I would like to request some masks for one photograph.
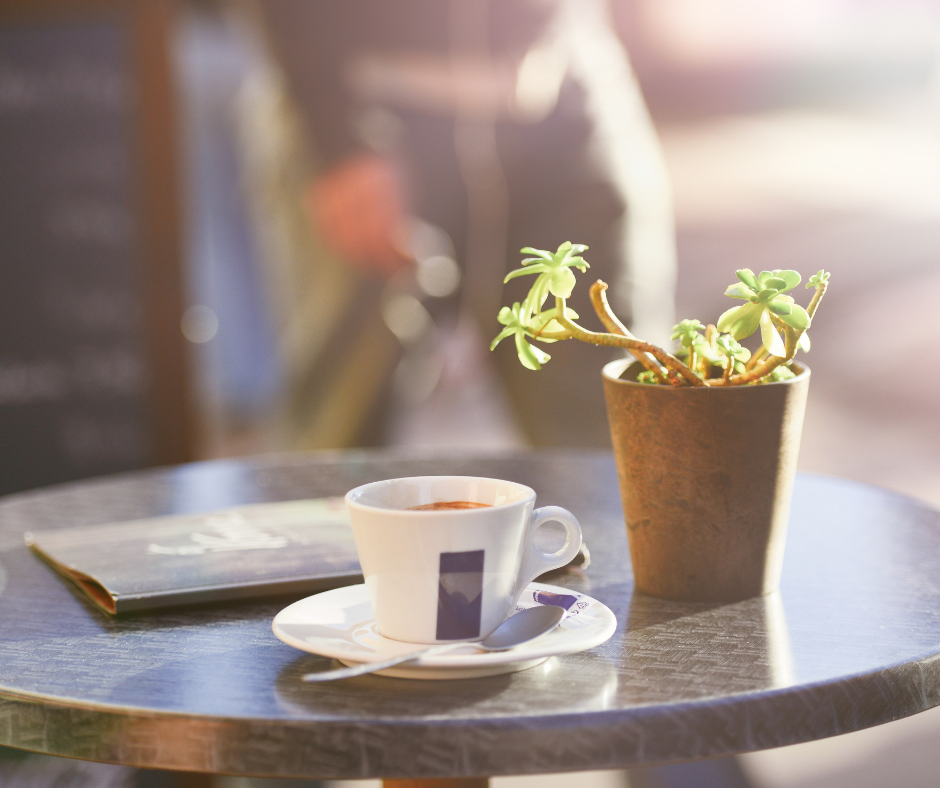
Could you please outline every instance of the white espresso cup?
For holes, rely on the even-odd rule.
[[[577,555],[582,541],[580,524],[570,512],[559,507],[544,507],[533,511],[536,495],[531,488],[510,481],[462,476],[426,476],[379,481],[353,489],[345,495],[362,571],[381,635],[396,640],[424,644],[482,640],[510,615],[526,586],[540,574],[565,565]],[[566,530],[565,544],[554,553],[543,553],[535,544],[536,529],[550,520],[560,522]],[[412,507],[456,501],[486,504],[478,508],[414,511]]]

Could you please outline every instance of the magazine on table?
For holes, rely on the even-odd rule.
[[[169,516],[90,526],[71,527],[23,534],[28,546],[54,569],[80,587],[97,606],[111,614],[216,601],[318,591],[363,581],[344,500],[338,497],[250,505],[202,514]]]

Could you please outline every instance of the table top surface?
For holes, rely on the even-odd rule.
[[[549,452],[481,458],[420,458],[360,452],[221,461],[150,471],[12,496],[0,501],[0,743],[53,754],[135,765],[241,774],[335,778],[465,776],[612,768],[742,752],[821,738],[885,722],[940,705],[940,512],[905,497],[845,480],[802,475],[795,486],[781,593],[728,605],[675,603],[634,595],[614,464],[606,452]],[[23,531],[217,509],[232,505],[342,494],[353,486],[383,478],[442,473],[499,477],[527,484],[537,491],[539,503],[566,506],[580,518],[594,561],[586,571],[570,570],[551,581],[589,594],[607,604],[618,617],[618,632],[604,645],[515,674],[461,681],[417,681],[369,676],[332,684],[304,685],[301,674],[327,667],[327,660],[291,649],[271,635],[271,619],[290,599],[243,602],[111,618],[95,608],[23,547]]]

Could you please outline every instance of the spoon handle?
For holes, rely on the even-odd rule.
[[[301,678],[306,682],[323,682],[344,679],[367,674],[388,668],[426,656],[444,653],[467,645],[466,641],[433,646],[416,651],[407,653],[381,662],[372,662],[344,668],[306,674]]]

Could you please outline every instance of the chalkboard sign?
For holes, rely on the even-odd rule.
[[[0,13],[0,493],[82,477],[189,459],[192,452],[183,342],[179,327],[182,303],[169,68],[166,47],[169,12],[166,3],[96,3],[84,17],[76,4],[57,16],[55,3],[23,4],[4,4]]]

